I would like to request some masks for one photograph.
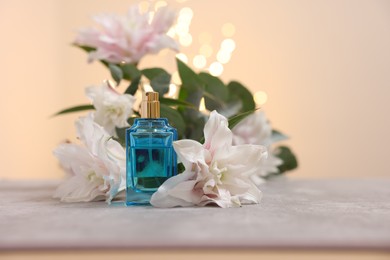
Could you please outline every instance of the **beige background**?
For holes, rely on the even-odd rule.
[[[275,127],[293,137],[287,143],[297,153],[301,167],[290,175],[297,177],[357,177],[390,176],[388,160],[390,121],[389,113],[390,81],[390,1],[308,1],[212,0],[190,0],[180,3],[170,1],[178,9],[187,6],[192,8],[195,14],[191,27],[194,37],[204,31],[213,34],[213,43],[217,49],[221,38],[221,26],[227,22],[233,23],[237,31],[233,37],[238,45],[222,76],[225,81],[236,79],[249,86],[252,91],[263,90],[269,95],[264,108]],[[70,46],[78,27],[92,24],[90,16],[102,12],[125,13],[129,5],[137,1],[85,0],[81,1],[25,0],[0,0],[0,67],[1,83],[0,106],[0,178],[58,178],[63,175],[51,151],[65,138],[74,139],[75,134],[73,122],[77,115],[49,118],[53,113],[65,107],[85,103],[84,87],[99,83],[110,75],[97,63],[88,66],[84,52]],[[165,65],[173,73],[173,53],[163,56],[144,60],[140,66]],[[192,47],[182,49],[184,53],[194,54],[199,47],[195,37]]]

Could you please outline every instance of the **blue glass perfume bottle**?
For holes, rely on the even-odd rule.
[[[127,188],[126,201],[126,205],[145,205],[149,204],[151,195],[155,192],[164,181],[177,174],[177,163],[176,154],[173,148],[173,141],[177,140],[177,133],[176,129],[170,126],[166,118],[160,118],[160,108],[158,92],[146,92],[141,103],[141,118],[137,118],[131,128],[126,130],[126,170],[127,174],[126,179]]]

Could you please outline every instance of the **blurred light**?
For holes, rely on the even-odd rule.
[[[142,12],[140,13],[145,13],[149,10],[150,4],[148,1],[143,1],[138,4],[139,10]]]
[[[184,34],[186,35],[181,35],[179,39],[180,44],[184,46],[190,46],[192,42],[192,38],[191,34]]]
[[[205,56],[206,57],[210,57],[212,55],[213,51],[212,47],[210,45],[206,44],[205,44],[201,46],[199,50],[199,52],[200,54]]]
[[[235,49],[236,45],[234,40],[230,39],[226,39],[224,40],[223,40],[221,44],[221,48],[223,51],[227,51],[231,52]]]
[[[167,6],[167,2],[165,1],[160,1],[156,2],[154,6],[154,10],[156,11],[160,8],[166,6]]]
[[[180,24],[184,25],[189,26],[191,22],[191,18],[184,16],[179,16],[177,20],[177,23]]]
[[[221,63],[217,62],[214,62],[210,65],[209,70],[210,74],[214,76],[220,76],[222,74],[223,70],[223,65]]]
[[[231,23],[225,23],[222,27],[222,34],[226,37],[232,37],[234,35],[235,31],[235,26]]]
[[[119,85],[114,81],[109,79],[107,80],[102,81],[106,83],[104,84],[107,84],[110,88],[114,89]]]
[[[211,34],[206,32],[201,32],[203,33],[200,33],[198,38],[200,43],[203,44],[209,44],[212,40],[212,36]]]
[[[193,63],[194,67],[199,68],[197,69],[201,69],[205,67],[207,62],[206,57],[202,55],[196,55],[193,59]]]
[[[205,102],[204,98],[202,98],[200,102],[199,109],[199,111],[203,112],[206,111]]]
[[[256,104],[260,106],[266,103],[268,98],[268,95],[263,91],[257,91],[254,95],[254,99]]]
[[[133,107],[133,108],[136,112],[140,107],[141,102],[143,97],[143,92],[141,91],[136,91],[135,94],[134,93],[136,99],[135,100]]]
[[[147,22],[151,23],[152,23],[152,22],[154,15],[154,13],[155,12],[151,11],[147,14],[149,14],[149,21]]]
[[[144,92],[153,92],[154,91],[150,84],[149,83],[145,83],[143,84],[142,85],[142,86],[144,90]]]
[[[171,27],[167,33],[167,35],[173,38],[174,37],[176,33],[174,28],[172,26],[172,29]]]
[[[193,18],[193,12],[191,8],[186,7],[182,9],[181,8],[181,12],[180,10],[178,21],[182,23],[186,23],[188,24],[190,23],[192,18]]]
[[[188,58],[184,53],[180,53],[175,56],[183,62],[186,63],[188,63]]]
[[[183,36],[187,34],[188,34],[189,30],[189,29],[188,25],[184,24],[180,23],[182,24],[178,24],[175,26],[175,30],[176,34],[181,35],[179,36]]]
[[[182,84],[181,79],[179,75],[178,71],[175,71],[172,75],[172,79],[173,83],[178,84],[176,85],[180,85]]]
[[[231,54],[230,52],[226,52],[222,50],[220,50],[217,55],[217,59],[220,63],[225,64],[229,62],[231,58]]]
[[[174,84],[170,84],[169,86],[169,90],[167,94],[167,96],[172,97],[174,97],[177,91],[177,86]]]

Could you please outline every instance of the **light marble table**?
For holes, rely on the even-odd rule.
[[[102,249],[189,248],[226,248],[285,249],[345,249],[390,250],[390,179],[342,180],[317,180],[277,179],[262,185],[263,199],[260,205],[245,206],[240,208],[221,209],[216,207],[159,209],[148,206],[126,207],[120,202],[109,206],[103,202],[81,203],[61,203],[51,197],[57,183],[52,181],[0,181],[0,250],[94,249],[98,248]]]

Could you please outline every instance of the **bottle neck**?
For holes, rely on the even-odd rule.
[[[134,122],[134,124],[141,125],[154,124],[164,124],[164,125],[168,124],[168,122],[167,118],[136,118]]]

